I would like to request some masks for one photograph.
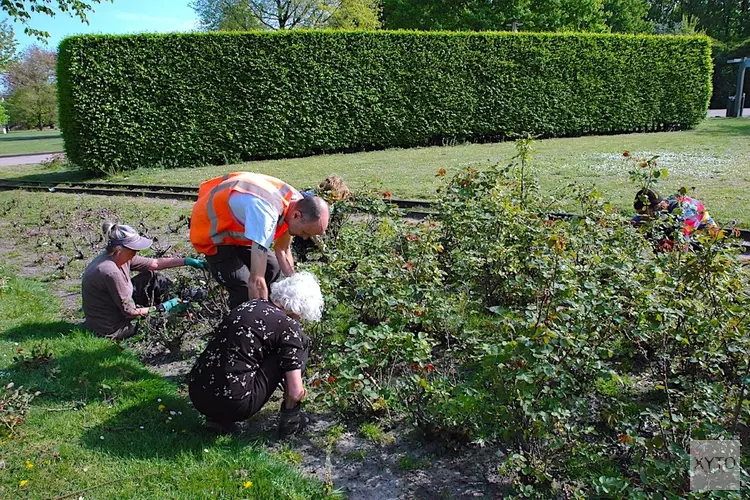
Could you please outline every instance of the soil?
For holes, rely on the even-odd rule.
[[[244,424],[243,435],[251,439],[262,437],[269,441],[269,448],[283,453],[287,448],[301,455],[300,467],[304,474],[332,484],[333,490],[339,490],[350,500],[470,498],[501,498],[510,492],[510,481],[497,473],[506,456],[503,451],[495,448],[464,445],[458,450],[448,449],[439,443],[426,441],[408,427],[397,428],[389,432],[392,442],[385,444],[374,443],[364,437],[354,429],[345,430],[329,449],[328,440],[329,430],[342,423],[333,415],[326,413],[308,413],[312,421],[302,436],[284,442],[276,440],[277,414],[280,403],[278,392],[262,411]]]

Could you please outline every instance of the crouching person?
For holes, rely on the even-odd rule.
[[[302,378],[309,352],[309,339],[302,331],[298,320],[319,321],[322,313],[323,301],[317,278],[309,272],[300,272],[271,284],[270,300],[254,299],[243,303],[233,309],[216,329],[212,338],[205,350],[196,361],[189,378],[189,394],[195,408],[206,416],[208,427],[219,432],[236,433],[238,429],[236,422],[243,421],[258,412],[267,402],[277,387],[282,386],[284,393],[280,412],[279,437],[284,438],[301,431],[307,421],[300,411],[301,401],[305,395]]]
[[[138,325],[133,319],[145,316],[157,310],[163,311],[178,310],[184,306],[178,297],[167,300],[171,281],[156,271],[181,266],[188,266],[198,269],[207,269],[206,262],[191,258],[161,258],[153,259],[140,256],[138,252],[151,246],[152,240],[139,235],[132,227],[120,224],[104,223],[102,229],[107,242],[106,250],[89,263],[82,277],[82,306],[85,317],[84,326],[93,331],[99,336],[121,340],[137,335]],[[141,273],[131,279],[131,272]]]

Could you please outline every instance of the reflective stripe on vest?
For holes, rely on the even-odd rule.
[[[193,208],[190,239],[197,251],[209,255],[216,254],[218,245],[235,245],[246,246],[253,243],[245,237],[244,223],[240,222],[233,213],[229,204],[229,198],[234,192],[252,195],[268,203],[276,209],[279,214],[273,239],[279,239],[289,228],[285,220],[291,201],[301,199],[300,193],[284,182],[271,176],[246,172],[236,172],[206,181],[200,185],[198,200]]]
[[[222,182],[213,188],[210,193],[207,202],[207,213],[210,223],[210,227],[209,234],[213,243],[217,245],[222,243],[226,237],[230,237],[234,239],[245,239],[244,232],[226,231],[219,233],[218,228],[219,221],[214,208],[213,199],[218,193],[227,189],[232,190],[239,188],[246,194],[253,194],[257,196],[261,199],[270,203],[275,207],[281,216],[277,224],[285,217],[288,204],[285,205],[281,200],[285,199],[289,200],[293,194],[293,190],[288,185],[284,185],[275,192],[271,193],[260,187],[249,182],[240,180],[230,183],[224,183],[229,177],[227,174],[222,180]],[[266,194],[271,194],[271,199],[267,198]]]

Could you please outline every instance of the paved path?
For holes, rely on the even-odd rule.
[[[726,109],[710,109],[708,113],[709,118],[710,117],[726,117]],[[750,108],[744,108],[743,111],[743,118],[750,118]]]
[[[37,164],[50,159],[58,153],[43,153],[39,154],[21,155],[0,157],[0,166],[9,166],[20,165]]]

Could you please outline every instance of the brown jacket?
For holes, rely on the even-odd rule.
[[[149,271],[154,260],[136,255],[131,261],[119,268],[115,263],[106,253],[102,253],[89,264],[84,272],[82,279],[82,291],[83,309],[85,316],[84,326],[103,336],[110,335],[130,322],[137,308],[132,298],[133,290],[130,271]]]

